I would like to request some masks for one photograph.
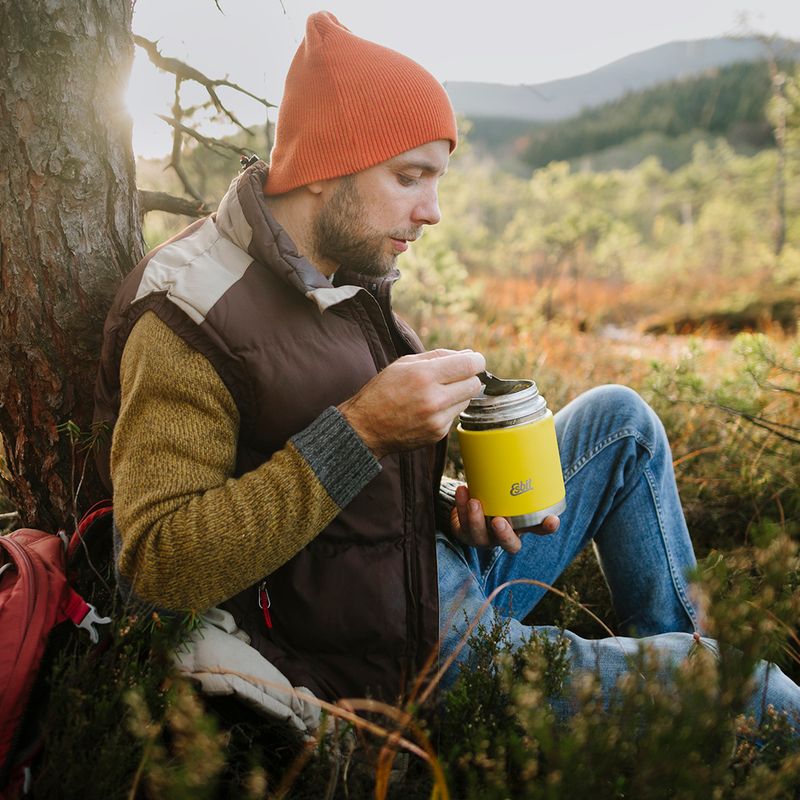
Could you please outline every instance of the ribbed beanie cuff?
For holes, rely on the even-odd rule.
[[[314,182],[361,171],[428,142],[441,139],[449,140],[451,153],[457,142],[456,120],[451,103],[443,87],[429,72],[409,58],[393,50],[355,36],[328,12],[318,12],[308,17],[305,37],[294,57],[287,76],[283,98],[279,109],[275,141],[265,193],[272,196]]]

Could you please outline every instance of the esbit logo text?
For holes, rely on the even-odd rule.
[[[511,496],[517,496],[533,490],[533,481],[529,478],[528,480],[513,483],[510,490]]]

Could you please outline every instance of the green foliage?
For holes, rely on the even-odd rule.
[[[111,639],[98,651],[62,627],[52,641],[49,658],[29,713],[29,725],[38,729],[43,737],[44,754],[35,764],[32,798],[73,798],[107,800],[118,798],[262,798],[268,785],[274,788],[304,748],[297,733],[264,719],[236,703],[214,702],[200,697],[191,684],[174,672],[171,653],[197,621],[191,616],[181,620],[167,621],[154,613],[144,614],[116,605],[111,612],[115,619]],[[311,792],[297,797],[317,797],[322,776],[330,774],[329,762],[326,769],[309,769],[297,786],[311,786]]]
[[[478,287],[467,283],[468,274],[465,267],[454,253],[442,241],[442,235],[433,228],[409,253],[403,264],[402,279],[397,285],[395,296],[395,308],[402,317],[407,320],[424,339],[428,347],[450,346],[460,338],[459,332],[465,335],[476,323],[474,306],[478,293]],[[443,320],[449,320],[458,337],[449,341],[439,341],[436,334]]]
[[[715,530],[730,543],[730,533],[724,531],[732,523],[748,537],[759,537],[773,525],[791,536],[800,537],[800,422],[800,340],[796,339],[780,350],[764,335],[742,334],[736,338],[730,354],[710,372],[708,359],[699,341],[674,365],[655,362],[648,390],[668,429],[674,430],[673,443],[680,442],[683,452],[700,455],[713,453],[713,462],[706,456],[687,459],[678,473],[682,486],[682,495],[701,544],[712,545]],[[723,509],[723,518],[715,520],[715,509]]]

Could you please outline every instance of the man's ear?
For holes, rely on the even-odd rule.
[[[342,179],[341,177],[336,177],[317,181],[307,184],[303,187],[318,199],[324,198],[324,196],[331,194]]]
[[[304,186],[304,188],[313,194],[318,195],[322,194],[325,189],[325,185],[329,181],[316,181],[311,183]]]

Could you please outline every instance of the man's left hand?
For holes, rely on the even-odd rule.
[[[523,531],[515,531],[506,517],[494,517],[488,526],[480,500],[470,498],[468,487],[462,485],[456,489],[454,506],[451,512],[451,531],[454,537],[464,544],[471,546],[499,546],[505,551],[513,554],[519,552],[522,546],[520,534],[529,531],[540,534],[551,534],[556,532],[560,524],[559,517],[552,515],[546,517],[540,525]]]

